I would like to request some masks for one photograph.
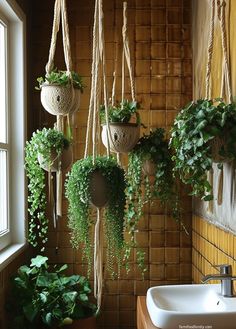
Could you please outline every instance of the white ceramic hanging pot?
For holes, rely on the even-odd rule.
[[[46,111],[53,115],[66,115],[70,113],[75,105],[75,99],[76,89],[69,85],[70,86],[50,85],[45,84],[41,86],[41,102],[43,106]]]
[[[142,169],[144,174],[150,176],[154,176],[156,172],[156,164],[152,161],[154,160],[148,159],[143,162],[143,166]]]
[[[109,194],[108,187],[106,179],[99,169],[95,169],[91,174],[90,180],[90,184],[89,188],[90,192],[91,200],[92,205],[98,208],[100,208],[105,207],[109,200]]]
[[[61,160],[61,169],[64,170],[65,170],[71,165],[72,161],[72,146],[70,145],[67,149],[63,149],[63,150],[60,157],[59,158],[55,150],[52,150],[50,157],[52,164],[50,167],[50,171],[53,172],[55,172],[59,170],[59,163]],[[38,160],[41,168],[45,170],[45,171],[49,171],[49,166],[44,163],[44,159],[42,155],[42,154],[39,153],[38,156]]]
[[[133,123],[110,123],[109,125],[110,129],[110,133],[109,138],[110,149],[112,152],[121,153],[127,153],[131,151],[137,143],[139,139],[140,133],[140,125]],[[107,129],[106,125],[103,125],[102,134],[102,141],[105,147],[107,147],[107,136],[106,129]]]

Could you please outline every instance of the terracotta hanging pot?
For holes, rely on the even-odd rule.
[[[55,115],[64,115],[62,116],[69,114],[73,109],[73,113],[75,111],[78,103],[79,103],[78,99],[78,97],[80,101],[80,90],[78,94],[76,89],[69,85],[70,86],[50,85],[45,84],[41,86],[41,102],[45,110],[49,112],[50,114]]]
[[[91,202],[95,207],[100,208],[105,207],[109,200],[109,194],[107,182],[105,177],[99,169],[95,169],[91,174],[90,181],[90,186],[89,186],[91,198]]]
[[[134,147],[139,139],[140,131],[140,125],[133,123],[110,123],[109,126],[111,135],[107,137],[109,138],[110,149],[112,152],[121,153],[127,153],[131,151]],[[103,125],[102,134],[102,141],[105,147],[107,147],[107,140],[106,125]]]
[[[58,171],[59,167],[59,159],[60,157],[61,165],[61,169],[64,170],[65,170],[71,165],[72,161],[72,146],[70,145],[67,149],[63,149],[61,156],[59,157],[58,156],[55,150],[52,150],[50,158],[52,163],[50,170],[51,172],[55,172]],[[43,163],[43,157],[39,152],[38,156],[38,160],[41,167],[43,169],[46,171],[49,171],[49,168],[46,164]]]
[[[143,162],[143,164],[142,169],[144,174],[148,175],[149,176],[154,176],[156,172],[156,164],[152,161],[154,160],[148,159]]]

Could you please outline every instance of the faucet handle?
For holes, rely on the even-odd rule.
[[[227,264],[221,264],[219,265],[214,265],[213,267],[220,270],[220,274],[228,275],[232,275],[232,266]]]

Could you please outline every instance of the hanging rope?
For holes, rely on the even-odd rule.
[[[208,43],[207,58],[206,77],[206,90],[205,94],[206,99],[210,99],[210,93],[211,95],[210,88],[210,79],[212,62],[213,48],[214,42],[215,18],[215,0],[212,0],[211,5],[211,20],[209,38]]]
[[[127,2],[124,2],[123,5],[123,26],[122,30],[123,42],[123,50],[124,54],[123,56],[125,57],[128,69],[129,74],[131,91],[132,101],[135,101],[135,92],[133,75],[132,71],[131,60],[129,45],[129,42],[127,32]],[[122,72],[123,74],[122,96],[122,99],[124,99],[124,83],[125,79],[124,74],[126,72]]]
[[[99,310],[101,306],[102,291],[103,279],[103,237],[102,228],[101,213],[101,209],[97,207],[97,219],[95,227],[95,234],[94,255],[94,295],[97,300],[97,306]]]
[[[210,78],[211,74],[212,62],[213,51],[214,41],[215,19],[215,0],[211,0],[211,13],[210,28],[208,44],[207,55],[206,79],[206,85],[205,98],[210,100],[211,96]],[[211,170],[207,172],[208,180],[211,186],[213,186],[213,175],[214,173],[212,168]],[[210,213],[214,212],[213,211],[213,200],[212,200],[208,202],[207,211]]]
[[[95,4],[93,32],[92,61],[91,78],[91,88],[89,110],[87,124],[86,138],[84,158],[88,157],[90,142],[92,136],[92,150],[93,164],[96,162],[98,134],[100,124],[99,115],[100,99],[102,86],[101,85],[101,78],[103,78],[103,93],[105,110],[106,120],[108,146],[107,147],[107,156],[110,156],[110,149],[108,137],[109,130],[108,111],[106,71],[105,68],[105,45],[103,25],[103,19],[102,0],[96,0]],[[103,237],[102,232],[101,209],[97,207],[97,218],[94,235],[94,296],[96,297],[98,309],[101,307],[103,279]]]
[[[219,1],[217,2],[218,8],[218,16],[220,24],[221,32],[222,49],[223,51],[224,64],[222,70],[222,76],[226,77],[225,78],[225,81],[228,89],[227,91],[228,95],[228,99],[229,103],[232,102],[232,98],[231,79],[230,68],[228,60],[227,40],[227,36],[225,18],[225,12],[226,2],[223,0],[222,3]]]

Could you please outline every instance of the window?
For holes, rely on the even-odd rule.
[[[7,45],[7,25],[6,21],[4,22],[2,17],[0,17],[0,206],[0,235],[1,237],[5,236],[4,242],[1,243],[2,247],[6,244],[9,239],[5,239],[9,232],[9,216],[8,201],[9,197],[8,193],[9,179],[9,154],[9,150],[7,124],[8,120],[7,119],[8,115],[7,102],[8,99],[7,94]]]
[[[8,260],[11,255],[16,253],[25,243],[25,218],[26,214],[25,207],[25,185],[24,162],[25,126],[25,109],[26,105],[25,80],[25,60],[24,47],[25,43],[24,38],[25,21],[24,16],[20,9],[14,0],[1,0],[0,3],[0,269],[6,261],[6,250]],[[8,253],[11,248],[12,252]]]

